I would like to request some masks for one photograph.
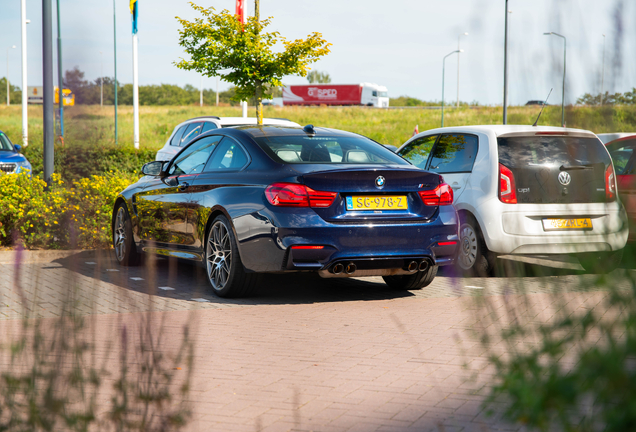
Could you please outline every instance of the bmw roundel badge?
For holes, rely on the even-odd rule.
[[[375,181],[375,184],[377,188],[382,189],[385,185],[385,178],[382,176],[378,176]]]

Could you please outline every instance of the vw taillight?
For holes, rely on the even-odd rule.
[[[335,200],[337,193],[333,192],[317,191],[303,185],[294,183],[275,183],[266,187],[265,194],[267,199],[273,206],[294,207],[307,207],[322,208],[329,207]]]
[[[510,169],[500,163],[499,166],[499,196],[500,200],[504,203],[513,204],[517,203],[514,175]]]
[[[452,205],[454,197],[452,188],[446,183],[440,183],[436,188],[431,190],[419,191],[419,194],[423,202],[427,206],[431,206]]]
[[[616,180],[613,166],[611,162],[605,172],[605,181],[606,201],[612,201],[616,199]]]

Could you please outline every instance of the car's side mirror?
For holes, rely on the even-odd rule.
[[[22,146],[18,144],[15,144],[13,145],[15,149],[17,152],[21,152]]]
[[[164,161],[153,161],[147,163],[143,165],[142,170],[141,170],[144,175],[155,176],[160,176],[163,172]]]
[[[397,152],[398,148],[395,146],[387,144],[383,144],[383,146],[395,153]]]

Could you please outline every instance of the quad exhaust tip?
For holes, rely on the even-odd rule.
[[[340,263],[336,263],[338,264],[335,264],[332,270],[334,274],[339,274],[343,272],[344,270],[344,265]]]
[[[419,264],[419,271],[424,271],[428,270],[429,266],[429,264],[428,260],[424,259],[426,260],[422,260]]]
[[[418,270],[418,264],[416,261],[412,261],[408,263],[407,270],[410,272],[414,272]]]
[[[347,274],[351,274],[355,272],[357,267],[356,264],[352,263],[349,263],[346,268],[345,271]]]

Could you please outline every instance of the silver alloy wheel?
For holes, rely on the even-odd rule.
[[[458,255],[458,263],[461,268],[465,270],[471,269],[475,264],[477,257],[478,242],[477,235],[474,229],[470,224],[465,223],[460,226],[460,249]]]
[[[206,247],[207,273],[211,284],[215,290],[220,291],[225,287],[229,279],[231,271],[232,259],[231,241],[228,230],[225,224],[220,221],[216,221],[212,227],[209,234]]]
[[[126,214],[123,206],[120,206],[117,213],[114,230],[114,235],[113,244],[115,251],[117,260],[120,262],[124,260],[126,248]]]

